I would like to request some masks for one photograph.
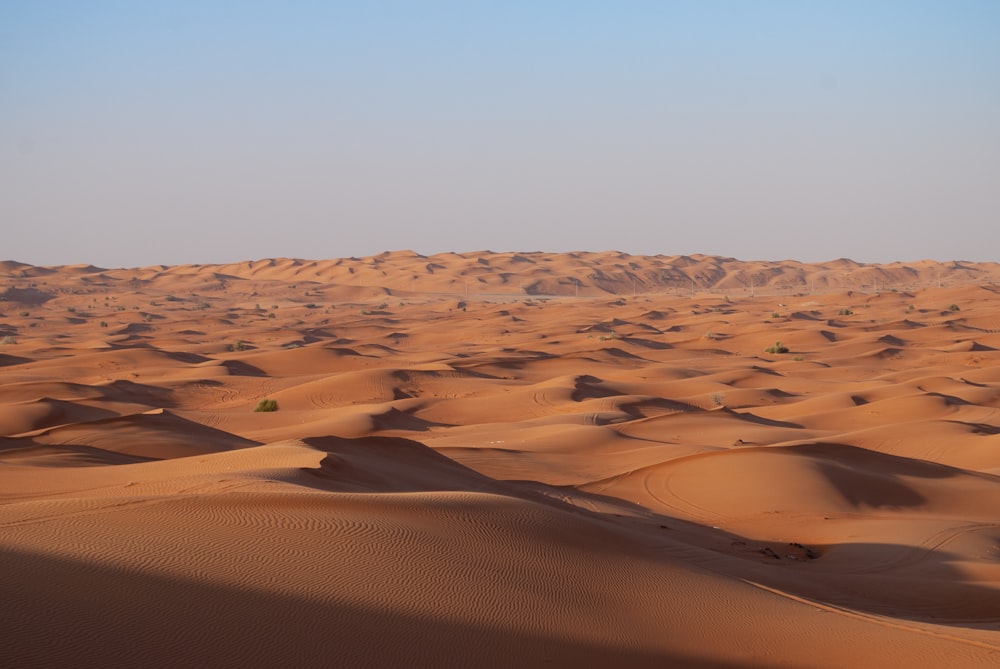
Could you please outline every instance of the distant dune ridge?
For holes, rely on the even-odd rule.
[[[883,264],[742,261],[708,256],[635,256],[619,253],[449,253],[426,256],[401,250],[363,258],[104,269],[88,265],[37,267],[13,261],[0,262],[0,567],[3,598],[0,664],[13,667],[149,666],[822,667],[994,667],[1000,659],[1000,264],[932,261]]]

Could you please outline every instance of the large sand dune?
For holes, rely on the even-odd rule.
[[[114,269],[0,263],[0,563],[2,590],[0,665],[15,667],[148,666],[993,667],[1000,657],[1000,265],[955,262],[866,265],[843,259],[821,264],[607,253],[451,253],[432,256],[395,251],[372,257],[319,261],[276,259],[232,264]],[[262,399],[276,400],[278,411],[254,412]]]

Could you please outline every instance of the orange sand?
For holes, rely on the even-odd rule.
[[[421,255],[398,251],[368,258],[310,262],[283,258],[235,264],[113,270],[0,263],[0,628],[0,665],[12,667],[156,666],[759,667],[994,667],[1000,659],[1000,265],[927,262],[883,265],[740,262],[712,257],[640,257],[614,253]],[[279,403],[277,412],[252,411],[265,397]],[[764,352],[779,339],[789,352]]]

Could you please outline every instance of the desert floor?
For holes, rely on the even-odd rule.
[[[424,256],[399,251],[366,258],[311,262],[285,259],[214,265],[112,269],[0,264],[0,665],[11,667],[155,666],[770,667],[996,667],[1000,658],[1000,265],[953,263],[749,263],[711,257],[481,253]],[[276,402],[277,411],[254,411],[262,399]]]

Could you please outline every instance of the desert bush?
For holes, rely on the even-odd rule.
[[[787,353],[789,350],[787,346],[783,345],[780,341],[776,341],[775,344],[765,349],[765,352],[773,354],[780,354]]]
[[[102,320],[99,324],[101,328],[105,328],[108,327],[108,323],[107,322]]]
[[[948,307],[949,311],[956,312],[960,310],[960,309],[958,305],[953,303]]]
[[[7,335],[0,339],[0,343],[5,345],[9,345],[16,344],[17,342],[15,337],[11,335]]]
[[[270,399],[261,399],[254,410],[254,412],[274,412],[278,410],[278,405],[276,400]]]
[[[773,311],[771,315],[772,320],[773,319],[776,319],[780,317],[780,314],[778,313],[779,312]]]
[[[230,345],[230,351],[242,351],[246,350],[246,343],[242,340],[237,340],[236,342]]]
[[[715,407],[724,407],[724,393],[720,392],[713,392],[710,397]]]
[[[19,315],[22,317],[27,317],[31,314],[27,311],[21,311]]]
[[[838,310],[838,315],[843,316],[848,316],[853,315],[853,311],[849,309],[845,308]]]

